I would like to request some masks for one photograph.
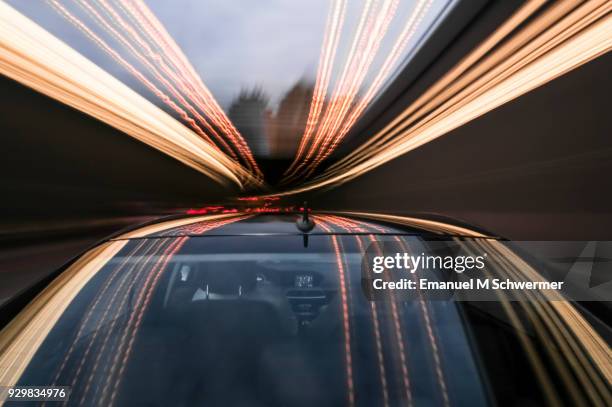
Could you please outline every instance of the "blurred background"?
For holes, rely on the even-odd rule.
[[[342,173],[334,168],[382,132],[403,125],[397,119],[438,83],[440,95],[461,82],[439,82],[509,24],[516,24],[478,58],[483,76],[492,70],[486,59],[506,49],[510,56],[548,35],[559,39],[554,46],[571,51],[570,19],[592,15],[581,2],[537,3],[528,10],[523,2],[512,0],[503,2],[447,0],[421,1],[245,1],[200,0],[159,1],[8,1],[2,4],[3,26],[0,126],[2,137],[0,231],[0,303],[112,233],[160,217],[218,205],[231,209],[241,204],[235,198],[268,195],[278,197],[277,206],[291,207],[307,199],[313,209],[354,210],[448,219],[478,227],[512,240],[611,240],[612,212],[612,129],[609,108],[611,77],[610,36],[598,38],[598,53],[577,55],[581,60],[558,74],[540,75],[539,83],[422,143],[351,177],[323,185],[316,183]],[[54,96],[59,82],[87,90],[90,83],[68,75],[33,74],[50,67],[52,61],[31,65],[16,57],[21,37],[9,25],[15,12],[31,23],[19,26],[43,47],[50,46],[34,29],[42,29],[153,105],[162,116],[181,124],[190,134],[209,137],[222,165],[237,174],[240,183],[217,181],[196,164],[195,148],[178,155],[133,135],[151,126],[130,115],[130,127],[118,125],[106,115],[117,108],[98,91],[96,109],[85,106],[86,97],[71,93],[74,103]],[[407,117],[425,127],[430,113],[449,105],[432,106]],[[395,138],[379,139],[380,151],[368,158],[382,157]],[[538,27],[541,37],[521,38],[525,26]],[[478,83],[478,76],[465,79],[461,89]],[[609,26],[609,19],[599,16],[592,21]],[[522,65],[520,60],[492,80]]]

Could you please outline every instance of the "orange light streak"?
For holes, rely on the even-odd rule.
[[[336,111],[331,114],[329,126],[325,128],[325,134],[317,148],[318,150],[305,177],[309,177],[320,161],[320,157],[326,149],[333,138],[337,136],[337,132],[348,112],[352,107],[358,92],[380,47],[382,41],[389,27],[397,9],[398,4],[398,0],[392,0],[384,3],[377,17],[368,28],[362,42],[361,50],[356,54],[361,57],[354,61],[348,61],[346,67],[351,74],[349,79],[344,84],[345,87],[339,90],[340,102]]]
[[[372,314],[373,329],[376,349],[377,362],[379,371],[379,376],[381,384],[381,389],[383,396],[383,404],[385,407],[389,406],[388,384],[386,377],[386,370],[384,364],[383,348],[378,315],[377,305],[375,301],[369,301]],[[351,229],[342,224],[340,221],[334,222],[330,216],[324,216],[315,216],[314,218],[320,222],[327,220],[332,224],[336,223],[345,230],[350,233]],[[359,247],[360,252],[365,254],[364,246],[360,236],[354,236]],[[363,229],[357,227],[356,231],[362,233]]]
[[[117,305],[115,314],[110,319],[110,324],[102,341],[101,345],[97,350],[94,362],[87,378],[79,404],[83,404],[92,385],[94,377],[98,371],[98,367],[103,360],[104,351],[108,346],[112,336],[115,327],[120,320],[121,311],[126,305],[131,293],[130,288],[135,286],[146,269],[147,264],[150,260],[167,242],[167,240],[159,240],[154,242],[147,247],[144,255],[146,260],[134,264],[123,278],[107,303],[99,323],[104,323],[107,319],[113,306]],[[103,331],[100,329],[96,329],[93,334],[82,357],[80,359],[78,367],[72,378],[71,387],[75,387],[81,372],[98,336]],[[123,293],[118,302],[116,301],[119,293]]]
[[[403,335],[400,322],[399,314],[395,300],[395,294],[390,292],[390,300],[389,302],[391,310],[393,327],[400,358],[400,368],[402,375],[402,382],[405,390],[405,394],[408,405],[412,405],[413,401],[412,398],[411,385],[409,376],[408,365]],[[354,221],[344,218],[328,216],[328,220],[330,218],[345,225],[355,225],[352,227],[359,227],[358,224],[372,229],[379,233],[384,233],[385,229],[372,224],[358,221]],[[373,235],[368,235],[371,244],[377,242]]]
[[[351,345],[351,338],[349,317],[348,304],[348,298],[346,283],[346,277],[338,241],[336,236],[332,234],[332,230],[323,222],[319,222],[319,225],[326,233],[330,233],[330,237],[334,251],[338,270],[342,305],[343,328],[344,338],[344,346],[346,365],[348,400],[349,406],[354,406],[355,402],[354,389],[354,384],[352,360]]]
[[[155,241],[146,248],[145,252],[140,255],[146,258],[139,263],[132,266],[115,289],[100,319],[101,323],[107,320],[110,311],[113,305],[117,304],[117,298],[118,294],[123,292],[123,296],[119,300],[115,315],[110,318],[111,323],[107,330],[100,348],[99,348],[90,373],[87,378],[81,399],[81,404],[85,401],[103,355],[117,322],[120,320],[120,314],[130,296],[130,288],[137,285],[143,274],[152,275],[159,264],[159,259],[154,267],[148,272],[146,268],[151,259],[162,249],[166,253],[179,243],[181,248],[184,243],[183,237],[175,240],[161,239]],[[97,337],[101,330],[95,330],[75,373],[71,385],[74,386],[79,378],[80,373],[93,346]],[[232,221],[240,220],[238,218],[225,219],[217,220],[213,216],[210,221],[205,220],[196,224],[204,225],[199,229],[203,231],[221,226]],[[136,312],[143,296],[138,294],[134,311],[132,311],[132,317]],[[128,322],[122,337],[123,340],[130,326]],[[149,278],[148,276],[140,291],[141,295]],[[112,279],[112,275],[107,282],[109,284]],[[78,336],[73,344],[77,342]]]
[[[105,283],[96,296],[95,300],[88,308],[88,310],[83,319],[75,336],[75,338],[68,350],[53,380],[52,384],[56,384],[59,378],[63,372],[67,363],[77,346],[78,340],[83,334],[88,323],[93,315],[93,312],[110,287],[112,282],[118,273],[123,270],[127,264],[129,259],[138,252],[142,248],[146,241],[142,240],[132,249],[130,253],[124,256],[119,266],[115,268],[108,278]],[[77,370],[77,376],[82,368],[82,365],[89,354],[90,348],[98,332],[97,330],[93,335],[90,345],[86,348],[85,353]],[[108,310],[107,306],[103,315],[103,320]],[[120,291],[120,286],[115,290],[115,294]],[[109,306],[114,302],[111,299]]]
[[[180,48],[165,29],[161,23],[142,0],[136,0],[131,2],[120,0],[119,5],[130,14],[132,18],[140,24],[140,29],[146,32],[153,39],[152,43],[163,50],[162,54],[177,70],[183,78],[183,83],[192,89],[195,100],[202,104],[205,111],[211,118],[216,126],[220,128],[228,136],[243,155],[257,177],[261,178],[262,174],[246,142],[224,112]]]
[[[126,32],[136,41],[137,45],[143,49],[145,53],[139,52],[138,48],[130,42],[128,38],[115,29],[93,6],[89,2],[82,0],[78,0],[80,6],[99,23],[102,28],[127,48],[133,56],[137,58],[147,69],[181,104],[186,109],[214,136],[217,141],[231,157],[237,160],[235,152],[208,122],[185,98],[166,77],[171,78],[175,84],[182,85],[183,83],[165,63],[160,56],[153,51],[147,42],[143,40],[137,32],[104,0],[99,0],[100,3],[111,16],[115,23],[121,27]],[[193,101],[193,96],[186,87],[181,86],[181,90]],[[145,56],[148,55],[160,68],[166,76],[163,76],[158,70],[154,64]]]
[[[212,145],[215,145],[210,138],[185,111],[181,108],[164,93],[160,90],[141,73],[122,57],[104,41],[64,7],[60,4],[58,0],[48,0],[63,17],[82,32],[111,57],[139,80],[152,92],[166,104],[172,108],[185,121],[191,126],[196,133],[206,140]]]
[[[285,173],[287,176],[291,176],[296,165],[301,162],[305,150],[309,143],[318,122],[323,106],[331,76],[331,74],[346,11],[346,0],[334,0],[331,4],[330,12],[328,16],[317,72],[313,94],[311,102],[305,130],[297,150],[296,156],[291,165]]]
[[[171,259],[184,245],[190,238],[186,236],[175,239],[165,250],[163,255],[158,258],[155,265],[148,274],[136,301],[137,305],[131,315],[120,341],[103,389],[103,395],[97,404],[104,405],[103,402],[111,385],[113,375],[118,366],[117,378],[114,381],[112,393],[110,397],[110,405],[114,405],[115,399],[118,393],[120,383],[132,351],[136,336],[142,322],[144,313],[150,303],[154,291],[164,270]],[[248,216],[241,216],[199,225],[193,224],[187,227],[197,227],[191,231],[195,234],[201,234],[211,230],[250,217]],[[120,359],[121,352],[124,356]],[[132,326],[131,333],[129,327]]]
[[[529,3],[517,12],[518,18],[512,18],[512,24],[504,25],[463,61],[438,83],[433,86],[439,97],[436,101],[419,101],[432,106],[415,116],[415,105],[410,106],[384,129],[374,135],[367,146],[305,185],[275,195],[289,195],[327,186],[332,187],[352,179],[455,129],[460,126],[612,50],[612,38],[609,34],[612,30],[611,4],[601,1],[583,3],[565,2],[556,3],[517,31],[517,27],[539,8],[539,3]],[[486,50],[494,50],[487,57]],[[460,83],[462,88],[454,89]],[[425,109],[420,104],[417,109]],[[471,67],[465,61],[475,65]]]
[[[310,163],[314,155],[321,146],[325,146],[346,114],[352,103],[378,50],[381,42],[389,27],[398,5],[398,0],[385,0],[383,4],[378,11],[374,19],[373,15],[376,9],[371,13],[371,1],[365,3],[353,42],[341,76],[333,92],[329,103],[306,156],[297,166],[295,170],[285,178],[286,183],[298,174],[300,170]]]
[[[0,73],[20,83],[89,115],[150,146],[224,185],[234,183],[242,189],[246,183],[258,183],[250,173],[192,130],[106,72],[58,39],[5,3],[0,2]]]
[[[402,32],[393,46],[392,49],[380,68],[378,73],[363,97],[359,101],[357,105],[351,112],[347,120],[342,121],[342,126],[337,135],[331,139],[331,145],[325,149],[314,165],[318,165],[328,157],[337,147],[376,95],[390,74],[392,69],[397,63],[402,54],[402,51],[406,48],[433,2],[433,0],[420,0],[415,7],[414,11],[410,16]]]

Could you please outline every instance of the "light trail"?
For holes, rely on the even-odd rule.
[[[396,340],[395,342],[398,350],[399,358],[399,368],[401,372],[402,384],[404,388],[406,400],[409,406],[413,405],[411,386],[409,375],[407,357],[404,342],[404,337],[402,331],[399,314],[394,293],[389,293],[389,303],[391,311],[393,332]],[[384,230],[368,223],[345,219],[327,215],[321,218],[347,229],[354,228],[359,228],[359,225],[368,228],[373,229],[377,232],[384,232]],[[368,235],[370,243],[374,243],[375,239],[373,235]],[[361,236],[354,236],[359,240],[361,240]],[[362,242],[359,246],[363,246]]]
[[[358,57],[351,61],[350,55],[345,65],[345,69],[338,85],[337,95],[330,103],[328,110],[331,114],[323,121],[320,142],[313,142],[311,159],[305,177],[310,176],[318,162],[320,156],[332,140],[337,134],[338,128],[345,119],[346,114],[353,107],[357,93],[361,87],[378,51],[382,41],[386,34],[397,9],[398,1],[385,1],[375,19],[368,26],[361,38],[357,37],[353,49]]]
[[[590,23],[595,19],[601,17],[601,3],[595,2],[587,3],[565,19],[566,15],[576,8],[577,2],[559,2],[524,29],[504,43],[504,36],[520,24],[520,18],[512,18],[479,47],[462,61],[429,90],[380,132],[384,137],[374,137],[377,147],[392,141],[392,137],[413,124],[419,125],[416,119],[426,116],[421,122],[427,123],[429,119],[426,115],[442,110],[448,110],[447,106],[453,102],[460,101],[464,104],[472,100],[475,88],[481,93],[497,84],[548,51],[576,33],[576,29],[583,29],[585,20]],[[516,15],[526,19],[536,10],[538,4],[534,2],[526,5]],[[488,55],[485,54],[499,42],[498,48]],[[363,154],[360,147],[352,155]],[[347,157],[347,162],[352,158]]]
[[[129,311],[128,301],[131,295],[132,289],[138,285],[142,276],[146,271],[149,262],[168,241],[160,240],[147,244],[143,253],[140,254],[145,260],[133,264],[128,271],[119,277],[120,281],[110,295],[100,319],[96,321],[100,327],[105,323],[110,322],[106,330],[95,329],[90,338],[84,353],[79,359],[79,364],[72,378],[70,386],[74,389],[81,377],[81,373],[87,359],[94,347],[97,338],[99,334],[103,335],[102,342],[95,350],[93,364],[86,378],[82,392],[79,404],[83,405],[101,363],[106,363],[106,359],[102,357],[107,348],[112,348],[111,337],[112,339],[115,328],[120,321],[120,317],[124,309]],[[73,340],[77,343],[78,337]],[[111,310],[116,311],[111,315]]]
[[[10,78],[89,115],[166,154],[224,185],[236,184],[240,189],[246,184],[262,185],[260,181],[238,164],[166,113],[85,58],[81,55],[3,2],[0,2],[0,72]]]
[[[383,134],[400,124],[408,117],[414,114],[417,109],[433,99],[436,96],[443,92],[448,92],[447,88],[454,86],[461,75],[465,73],[479,60],[484,57],[507,36],[538,10],[547,1],[543,0],[530,1],[522,7],[472,52],[465,57],[454,67],[437,82],[432,85],[428,90],[403,112],[390,122],[379,134]],[[371,145],[380,143],[387,140],[380,137],[372,137],[343,160],[331,165],[329,169],[334,169],[341,166],[346,162],[350,161],[352,156],[358,155],[360,153]]]
[[[331,140],[330,145],[327,149],[323,150],[321,155],[317,159],[314,164],[315,167],[325,160],[337,147],[365,110],[372,100],[378,93],[386,81],[390,76],[392,68],[396,66],[403,52],[407,47],[414,34],[427,13],[433,1],[434,0],[422,0],[417,3],[414,11],[410,16],[404,28],[381,67],[373,82],[345,121],[342,122],[342,126],[337,135]]]
[[[401,115],[381,131],[375,134],[365,147],[359,149],[305,185],[275,195],[288,195],[324,187],[333,187],[359,176],[391,160],[443,135],[472,120],[612,50],[612,18],[609,14],[612,4],[602,1],[591,1],[579,5],[575,2],[567,1],[554,4],[531,21],[526,21],[539,9],[539,3],[529,2],[495,32],[436,84],[432,86],[433,91],[407,108]]]
[[[296,165],[302,162],[304,152],[310,141],[314,131],[318,123],[319,117],[322,111],[328,87],[330,80],[341,31],[343,24],[346,11],[346,0],[334,0],[331,4],[327,22],[315,81],[315,85],[304,132],[297,150],[295,158],[291,165],[285,173],[286,176],[293,176]]]
[[[128,243],[131,238],[143,237],[167,228],[181,226],[201,222],[215,221],[240,216],[240,215],[219,215],[197,216],[145,226],[135,231],[124,234],[87,252],[65,271],[44,290],[40,294],[37,300],[28,305],[17,317],[4,328],[0,337],[0,366],[4,366],[0,373],[0,382],[4,385],[15,385],[26,367],[31,361],[36,351],[41,345],[66,309],[87,283],[103,269]]]
[[[129,259],[141,250],[146,242],[145,240],[142,240],[126,255],[123,258],[119,266],[115,268],[96,296],[95,300],[88,306],[88,310],[85,315],[75,335],[75,339],[70,346],[58,369],[51,384],[53,385],[58,383],[59,378],[63,372],[78,343],[78,338],[82,337],[85,331],[85,328],[92,317],[94,311],[104,296],[110,288],[111,284],[118,273],[123,271],[127,264]],[[83,363],[89,352],[89,348],[85,350],[85,354],[82,358]],[[117,288],[115,292],[120,291]],[[110,301],[110,303],[114,303],[114,301]],[[79,371],[81,367],[76,370]]]
[[[192,115],[192,117],[158,89],[141,73],[88,27],[83,21],[79,19],[57,0],[48,0],[49,4],[65,18],[79,29],[93,42],[139,80],[157,96],[175,111],[199,134],[214,145],[213,141],[204,133],[199,124],[203,125],[214,136],[216,141],[233,159],[238,160],[234,149],[238,152],[247,166],[260,179],[261,174],[244,139],[236,131],[232,132],[227,126],[217,120],[219,107],[216,102],[212,103],[208,99],[214,100],[199,78],[190,77],[186,79],[179,78],[177,73],[166,64],[165,60],[171,60],[177,56],[169,57],[167,49],[163,48],[159,51],[165,58],[153,51],[154,44],[147,42],[145,38],[139,35],[138,30],[133,27],[105,0],[100,0],[104,13],[98,12],[94,3],[78,0],[78,3],[93,20],[105,31],[125,47],[172,95]],[[222,129],[234,148],[231,148],[226,141],[200,112],[213,119],[213,124]],[[185,84],[191,83],[202,85],[197,90],[193,91]],[[163,45],[168,41],[162,41],[158,35],[158,43]],[[208,102],[203,104],[201,94]],[[158,23],[162,27],[156,31],[161,31],[165,32],[164,28]],[[192,102],[198,107],[199,111],[193,107]],[[129,10],[130,6],[125,6],[123,10]],[[115,29],[109,20],[119,28]],[[119,30],[128,34],[123,35]],[[175,62],[174,66],[181,65]]]
[[[329,233],[335,255],[336,262],[338,273],[340,289],[344,339],[344,347],[346,367],[348,399],[348,405],[352,407],[355,403],[353,369],[351,345],[351,337],[348,304],[348,296],[346,284],[346,275],[341,255],[340,247],[336,235],[331,234],[332,230],[323,222],[319,222],[319,226],[327,233]]]
[[[584,394],[590,398],[592,403],[605,405],[610,398],[609,385],[612,381],[612,351],[609,346],[568,300],[559,292],[547,290],[541,293],[542,298],[536,298],[534,293],[526,292],[531,303],[517,302],[532,322],[544,326],[536,326],[539,339],[546,343],[553,342],[562,349],[565,361],[561,360],[558,352],[546,348],[559,371],[568,371],[564,380],[567,386],[573,386],[571,377],[574,373],[585,389]],[[489,259],[495,263],[495,275],[485,270],[488,275],[498,277],[500,273],[516,281],[547,281],[542,275],[509,248],[504,243],[476,232],[468,233],[469,229],[439,222],[424,221],[423,225],[432,231],[444,234],[453,233],[459,237],[454,240],[472,254],[485,252],[489,254]],[[523,334],[523,325],[519,317],[513,309],[507,296],[498,293],[499,299],[512,323],[516,328],[525,351],[532,363],[535,372],[547,396],[553,404],[559,402],[551,384],[550,379],[544,370],[540,356],[532,344],[531,339]],[[374,213],[360,213],[355,216],[401,223],[412,226],[418,225],[414,218],[406,218],[399,216],[391,216]],[[575,402],[581,402],[581,396],[577,394]],[[468,241],[461,237],[473,237]]]
[[[353,40],[348,56],[344,64],[344,68],[331,96],[322,119],[318,126],[307,154],[303,159],[296,157],[295,161],[299,161],[295,169],[288,174],[284,182],[288,182],[299,175],[299,171],[310,163],[317,152],[321,147],[326,145],[334,134],[347,112],[351,107],[358,91],[359,90],[395,14],[398,4],[398,0],[385,0],[379,8],[377,2],[366,1]]]
[[[118,4],[136,24],[138,30],[146,34],[149,39],[150,46],[159,48],[161,52],[160,57],[176,68],[170,72],[176,71],[181,77],[180,81],[188,90],[189,96],[212,121],[216,127],[222,130],[242,156],[247,164],[259,179],[263,176],[246,142],[239,132],[226,115],[182,51],[161,23],[142,0],[129,1],[119,0]]]
[[[379,373],[379,377],[381,384],[381,390],[383,397],[383,406],[388,407],[389,405],[389,395],[386,368],[385,369],[381,330],[379,320],[378,307],[376,301],[369,301],[371,313],[372,313],[372,321],[378,367]],[[351,231],[348,227],[340,222],[334,222],[333,217],[326,215],[321,216],[313,216],[314,220],[325,221],[338,225],[346,231]],[[365,249],[360,236],[354,236],[358,245],[360,253],[365,254]],[[364,230],[358,227],[354,229],[358,232],[364,232]]]
[[[126,328],[121,338],[105,383],[102,390],[103,396],[98,400],[98,404],[102,407],[112,385],[112,393],[110,393],[109,405],[114,405],[121,381],[132,351],[136,336],[139,330],[143,320],[144,313],[149,307],[153,293],[158,284],[160,277],[166,269],[169,262],[175,254],[179,251],[191,237],[185,236],[174,239],[171,244],[166,247],[162,256],[158,257],[156,264],[149,272],[146,280],[143,285],[137,302],[140,306],[136,306],[130,317]],[[196,229],[200,234],[249,217],[251,216],[238,216],[227,219],[203,224]],[[116,377],[113,382],[113,373],[117,371]]]
[[[113,346],[110,342],[116,325],[120,320],[122,311],[126,306],[134,287],[141,286],[135,295],[137,299],[134,304],[134,309],[130,311],[130,320],[125,329],[119,345],[123,344],[127,337],[127,333],[133,321],[133,317],[142,301],[144,291],[151,276],[159,269],[160,259],[168,260],[168,251],[180,249],[186,242],[186,237],[174,239],[159,239],[152,242],[142,241],[147,246],[140,244],[133,250],[137,251],[126,256],[125,261],[131,260],[135,255],[144,258],[133,264],[119,279],[110,296],[106,301],[106,307],[96,323],[100,325],[110,321],[110,325],[103,331],[99,329],[94,330],[83,355],[81,355],[77,369],[72,378],[71,386],[75,387],[87,359],[95,344],[98,334],[105,333],[101,345],[96,348],[95,358],[89,374],[86,379],[81,396],[80,404],[84,404],[95,377],[101,363],[107,363],[106,359],[102,358],[106,349]],[[200,225],[198,229],[201,233],[245,218],[240,216],[224,217],[211,216],[202,218],[182,220],[186,227],[196,224]],[[107,285],[111,283],[121,267],[114,269],[107,281]],[[173,226],[175,222],[164,222],[160,225],[167,227]],[[157,258],[156,264],[152,268],[149,265],[153,258]],[[82,323],[82,329],[89,321],[87,316]],[[72,346],[75,346],[80,336],[76,335]],[[115,306],[115,314],[109,317],[111,311]],[[61,375],[62,369],[56,374],[56,380]],[[143,230],[139,229],[141,233],[150,229],[146,226]],[[62,365],[65,367],[70,351]],[[143,283],[143,276],[148,276]],[[91,396],[95,399],[96,393]],[[96,388],[96,392],[101,389]]]
[[[449,224],[442,222],[418,218],[402,216],[375,213],[348,211],[337,211],[333,213],[349,216],[352,216],[360,218],[366,218],[395,223],[426,230],[435,233],[439,234],[460,236],[478,238],[491,237],[484,234],[470,229]]]
[[[134,76],[155,95],[173,110],[186,122],[190,125],[195,132],[212,145],[212,141],[209,137],[192,118],[167,95],[160,90],[157,86],[150,81],[139,71],[116,51],[111,47],[80,20],[66,9],[58,0],[48,0],[49,4],[56,9],[58,13],[96,44],[114,60]]]
[[[502,292],[498,291],[496,295],[511,326],[514,327],[519,342],[526,356],[530,363],[537,381],[543,393],[545,399],[549,405],[561,405],[561,401],[558,396],[553,386],[552,378],[546,370],[540,352],[531,336],[527,332],[527,328],[515,309],[506,296]],[[477,251],[463,239],[455,238],[455,242],[469,255],[477,255]],[[482,274],[488,277],[494,276],[488,270],[484,269]]]
[[[573,405],[586,405],[585,400],[576,382],[580,382],[581,372],[569,367],[572,363],[573,355],[563,351],[563,343],[559,341],[558,328],[551,325],[549,317],[542,312],[539,302],[548,300],[542,298],[545,294],[534,295],[528,290],[524,293],[527,297],[529,302],[521,301],[516,304],[521,311],[521,316],[528,321],[530,327],[540,342],[545,344],[554,343],[556,347],[544,346],[545,351],[532,360],[533,368],[542,363],[540,358],[548,356],[548,359],[552,362],[553,370],[567,389]],[[489,260],[493,267],[494,272],[484,270],[486,277],[496,277],[503,276],[518,281],[523,280],[513,270],[514,266],[509,263],[504,257],[500,257],[496,247],[498,242],[491,246],[479,240],[465,243],[466,247],[473,246],[476,252],[486,251],[490,255]],[[504,293],[498,293],[499,300],[506,309],[506,313],[511,319],[513,326],[521,327],[518,317],[509,300],[508,296]],[[540,380],[546,380],[541,383],[545,391],[551,379],[543,367],[539,367],[542,376]],[[554,397],[549,400],[558,404],[558,399],[552,390],[548,390],[548,397]],[[589,394],[593,389],[589,383],[583,387]],[[538,276],[536,281],[543,281],[543,276]],[[559,301],[566,301],[563,297],[559,295]],[[595,402],[595,405],[606,405]],[[516,314],[512,318],[510,313]],[[548,306],[546,303],[541,305]]]
[[[113,27],[111,23],[107,21],[103,13],[98,12],[93,3],[82,0],[76,0],[78,3],[104,30],[127,48],[133,56],[143,64],[147,69],[172,95],[176,100],[196,118],[199,123],[205,126],[209,133],[213,135],[217,141],[223,148],[233,159],[237,160],[237,156],[233,150],[208,122],[185,98],[167,78],[168,77],[176,84],[180,86],[184,93],[186,89],[161,58],[153,52],[148,43],[141,38],[130,25],[126,23],[118,13],[104,0],[98,0],[108,15],[112,16],[112,20],[133,38],[137,44],[132,44],[127,37]],[[156,67],[146,56],[148,56],[159,65],[160,69],[166,76],[162,75]],[[145,52],[141,54],[137,47],[142,48]],[[187,97],[191,96],[187,90]],[[82,20],[81,25],[85,25]],[[211,143],[213,142],[208,138]]]
[[[100,269],[126,245],[127,241],[122,242],[111,242],[103,244],[87,253],[65,271],[44,291],[40,294],[37,301],[32,303],[22,311],[19,318],[15,319],[4,328],[0,342],[0,364],[3,368],[0,372],[0,383],[6,386],[15,385],[37,350],[42,344],[47,335],[57,323],[60,317],[75,297],[90,280],[98,273]]]
[[[325,112],[319,124],[315,135],[307,153],[304,159],[300,161],[291,177],[297,176],[299,171],[309,162],[328,130],[331,123],[332,115],[338,111],[338,106],[345,97],[347,82],[354,78],[356,61],[361,60],[363,55],[366,41],[372,34],[373,24],[371,12],[373,3],[375,3],[371,0],[366,0],[360,17],[346,61],[339,80],[330,96],[330,100],[326,107]],[[356,58],[356,52],[359,48],[359,58]]]

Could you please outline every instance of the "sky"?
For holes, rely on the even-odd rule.
[[[327,14],[328,0],[289,1],[277,0],[199,0],[158,1],[147,3],[183,50],[222,106],[226,107],[242,88],[262,87],[274,103],[301,78],[314,78]]]
[[[226,113],[241,91],[259,89],[268,97],[268,110],[274,112],[285,94],[299,81],[314,83],[331,0],[149,0],[145,2],[176,42]],[[99,48],[85,35],[65,19],[46,0],[5,0],[12,6],[133,89],[175,117],[175,113],[163,103],[131,74]],[[417,0],[398,0],[398,7],[359,94],[363,92],[375,76],[415,8]],[[341,34],[328,94],[333,90],[353,40],[359,18],[364,8],[365,0],[348,0],[345,21]],[[423,44],[428,34],[449,10],[453,0],[432,0],[427,12],[411,39],[394,71],[395,73],[410,60],[410,56]],[[87,24],[127,59],[132,58],[123,46],[98,26],[77,0],[57,0],[68,10]],[[102,9],[98,0],[87,0],[90,4]],[[145,75],[150,75],[138,61],[134,61]],[[105,0],[118,7],[116,0]]]
[[[145,2],[179,45],[203,80],[224,109],[228,108],[231,102],[242,89],[262,88],[268,96],[273,110],[285,92],[301,79],[314,81],[330,0],[149,0]],[[136,90],[146,94],[145,90],[126,72],[95,47],[84,35],[69,24],[44,0],[8,0],[7,2]],[[379,52],[381,57],[385,55],[414,5],[415,0],[401,0],[395,19]],[[349,3],[339,56],[346,55],[351,36],[363,5],[362,0],[353,0]],[[435,0],[414,40],[415,44],[444,8],[448,0]],[[60,0],[72,10],[80,10],[73,0]],[[375,63],[369,78],[376,72]]]

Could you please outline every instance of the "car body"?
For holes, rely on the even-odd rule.
[[[432,220],[359,213],[323,213],[313,215],[315,226],[308,234],[296,229],[297,214],[253,214],[236,212],[205,216],[188,216],[150,224],[108,239],[71,263],[0,332],[0,386],[69,386],[68,405],[183,406],[278,406],[515,405],[523,402],[605,404],[609,399],[610,348],[570,302],[557,298],[537,304],[504,300],[473,303],[422,298],[402,299],[389,292],[386,298],[372,300],[363,294],[363,258],[379,240],[392,240],[408,252],[425,253],[431,250],[431,241],[457,243],[467,252],[485,249],[494,260],[491,272],[515,278],[536,271],[501,240],[472,229]]]

